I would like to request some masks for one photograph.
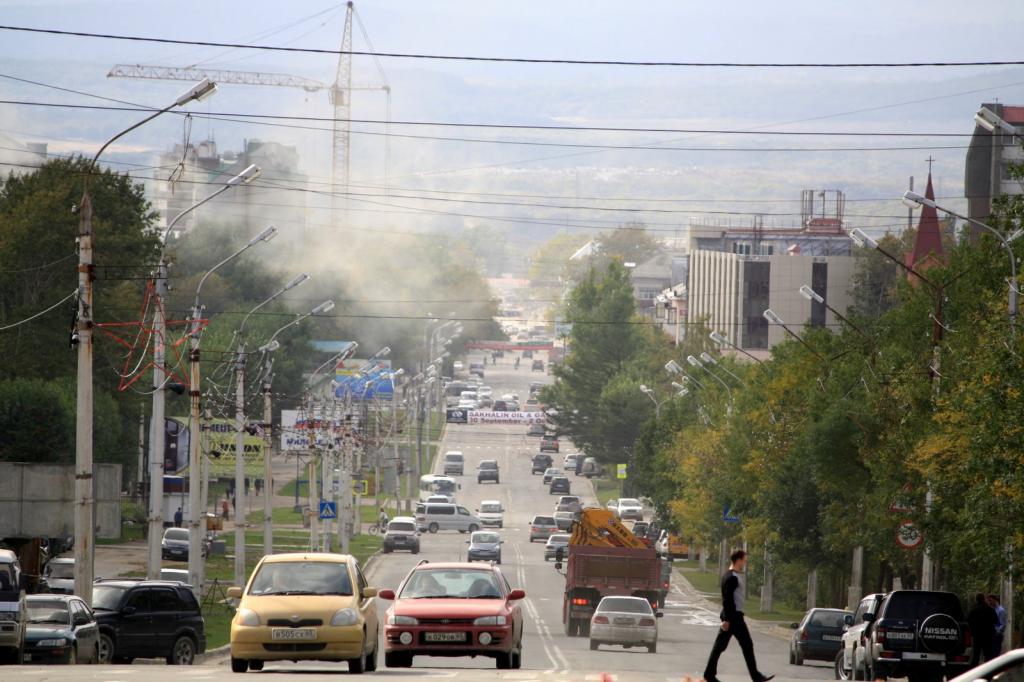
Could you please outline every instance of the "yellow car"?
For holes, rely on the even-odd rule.
[[[232,672],[261,671],[265,662],[286,660],[347,661],[350,674],[376,670],[379,625],[375,600],[377,589],[368,586],[355,558],[347,555],[320,553],[295,553],[265,556],[257,565],[245,588],[233,587],[228,590],[227,597],[241,599],[231,625],[230,642]]]

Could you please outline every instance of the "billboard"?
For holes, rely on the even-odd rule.
[[[234,477],[237,446],[237,422],[232,419],[202,419],[201,425],[200,452],[208,459],[210,477]],[[189,468],[189,444],[190,432],[187,418],[176,417],[167,419],[165,433],[165,472],[180,475],[186,475]],[[264,472],[263,463],[263,454],[265,442],[262,436],[243,432],[244,467],[245,475],[254,478],[262,478]],[[167,466],[173,461],[175,467],[173,471]]]
[[[554,345],[552,340],[535,340],[531,341],[476,341],[465,344],[465,348],[469,350],[515,351],[532,350],[539,350],[544,351],[553,349]]]
[[[311,449],[310,431],[315,435],[315,443],[317,448],[325,448],[338,442],[346,432],[345,423],[339,419],[321,420],[319,410],[314,410],[313,419],[309,419],[306,410],[281,410],[280,448],[281,452],[307,452]],[[353,423],[349,422],[349,428]]]
[[[526,412],[496,411],[472,410],[468,412],[467,424],[519,424],[542,423],[546,420],[546,415],[541,411]]]
[[[453,423],[464,424],[468,423],[468,411],[463,409],[446,409],[446,423]]]

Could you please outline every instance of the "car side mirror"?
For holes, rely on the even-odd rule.
[[[790,628],[795,630],[799,628],[799,624],[795,622],[790,624]]]
[[[73,624],[76,626],[82,626],[88,624],[88,620],[84,615],[76,614],[74,618]]]
[[[363,598],[370,598],[378,596],[378,589],[374,587],[364,587],[361,594]]]
[[[122,614],[128,616],[132,615],[136,612],[136,608],[132,606],[127,606],[122,609]]]
[[[525,598],[526,594],[524,590],[520,589],[513,589],[509,594],[507,598],[510,601],[521,600]]]
[[[465,544],[469,544],[472,542],[469,540],[464,541]]]
[[[226,595],[229,598],[233,598],[238,599],[242,597],[242,588],[235,586],[227,588]]]
[[[395,591],[388,589],[384,589],[377,592],[376,596],[381,599],[390,601],[395,599]]]
[[[846,626],[852,626],[854,622],[853,615],[851,614],[848,614],[844,615],[843,621]]]

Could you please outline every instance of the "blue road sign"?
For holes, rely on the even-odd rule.
[[[730,514],[731,506],[726,504],[723,509],[723,521],[727,523],[740,523],[740,517],[736,516]]]
[[[331,501],[321,500],[319,504],[319,520],[337,519],[337,514],[336,503]]]

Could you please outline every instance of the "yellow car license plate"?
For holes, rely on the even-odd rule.
[[[279,641],[310,640],[316,640],[316,628],[273,628],[271,634],[271,639]]]

